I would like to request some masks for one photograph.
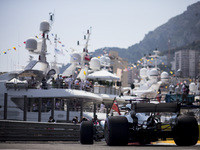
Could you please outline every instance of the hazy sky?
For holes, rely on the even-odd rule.
[[[55,12],[55,20],[49,35],[52,43],[53,43],[53,37],[51,34],[57,34],[61,42],[58,46],[59,49],[67,49],[69,52],[64,51],[64,55],[58,55],[58,62],[65,64],[69,62],[71,48],[81,51],[85,42],[83,39],[86,30],[92,27],[92,32],[89,44],[89,51],[93,51],[96,49],[106,47],[117,47],[126,48],[141,41],[148,32],[167,22],[169,19],[186,11],[187,6],[197,2],[199,0],[0,0],[0,58],[0,72],[14,70],[26,65],[29,58],[29,53],[25,48],[24,42],[30,37],[39,36],[40,33],[39,28],[41,21],[49,19],[49,12]],[[54,49],[54,45],[47,41],[49,54],[48,61],[53,61]],[[80,42],[80,46],[76,46],[78,39]],[[37,59],[38,55],[32,55]],[[12,49],[16,46],[16,50]],[[7,54],[3,54],[4,50]],[[65,44],[65,47],[60,46]]]

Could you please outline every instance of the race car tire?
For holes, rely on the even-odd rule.
[[[80,125],[80,143],[83,144],[93,144],[93,122],[91,121],[82,121],[82,123]]]
[[[126,145],[128,144],[129,130],[128,122],[126,117],[120,116],[111,116],[106,119],[104,130],[104,134],[105,140],[107,144],[107,145],[112,146],[120,145],[121,146]]]
[[[183,116],[178,117],[176,126],[173,128],[174,136],[174,140],[177,146],[191,146],[196,144],[198,140],[199,132],[197,120],[192,116],[183,115]]]

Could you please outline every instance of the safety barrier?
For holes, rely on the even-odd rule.
[[[0,120],[0,141],[78,141],[79,139],[79,125],[75,125],[71,123],[51,123],[37,122],[17,121],[4,120]]]
[[[0,120],[0,141],[78,141],[79,139],[79,124],[75,125],[70,123],[49,123],[37,122],[17,121],[4,120]],[[200,124],[199,126],[199,141],[200,139]]]

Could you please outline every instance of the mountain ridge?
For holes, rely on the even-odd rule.
[[[160,52],[166,51],[169,49],[176,49],[177,47],[181,47],[192,43],[200,40],[200,35],[199,37],[200,31],[200,2],[197,2],[187,7],[187,10],[183,12],[183,13],[171,18],[165,23],[161,25],[154,30],[147,33],[144,38],[140,42],[130,46],[126,49],[126,48],[111,47],[107,47],[107,52],[112,51],[117,51],[120,57],[124,58],[128,60],[128,62],[134,63],[135,62],[145,54],[152,53],[155,48],[157,48]],[[103,53],[101,49],[97,49],[93,54],[93,56],[99,56]]]

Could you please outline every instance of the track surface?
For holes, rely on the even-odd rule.
[[[50,142],[27,141],[29,142],[17,141],[11,141],[7,142],[0,142],[0,150],[2,149],[23,150],[25,149],[30,150],[48,149],[49,150],[103,150],[101,149],[106,150],[161,150],[159,149],[166,150],[200,150],[200,143],[194,146],[184,147],[180,147],[176,146],[173,142],[171,142],[165,143],[167,142],[154,143],[149,145],[143,146],[132,143],[126,146],[121,147],[119,146],[107,146],[105,142],[104,141],[100,142],[96,142],[92,145],[82,145],[78,142],[66,142],[64,141]]]

